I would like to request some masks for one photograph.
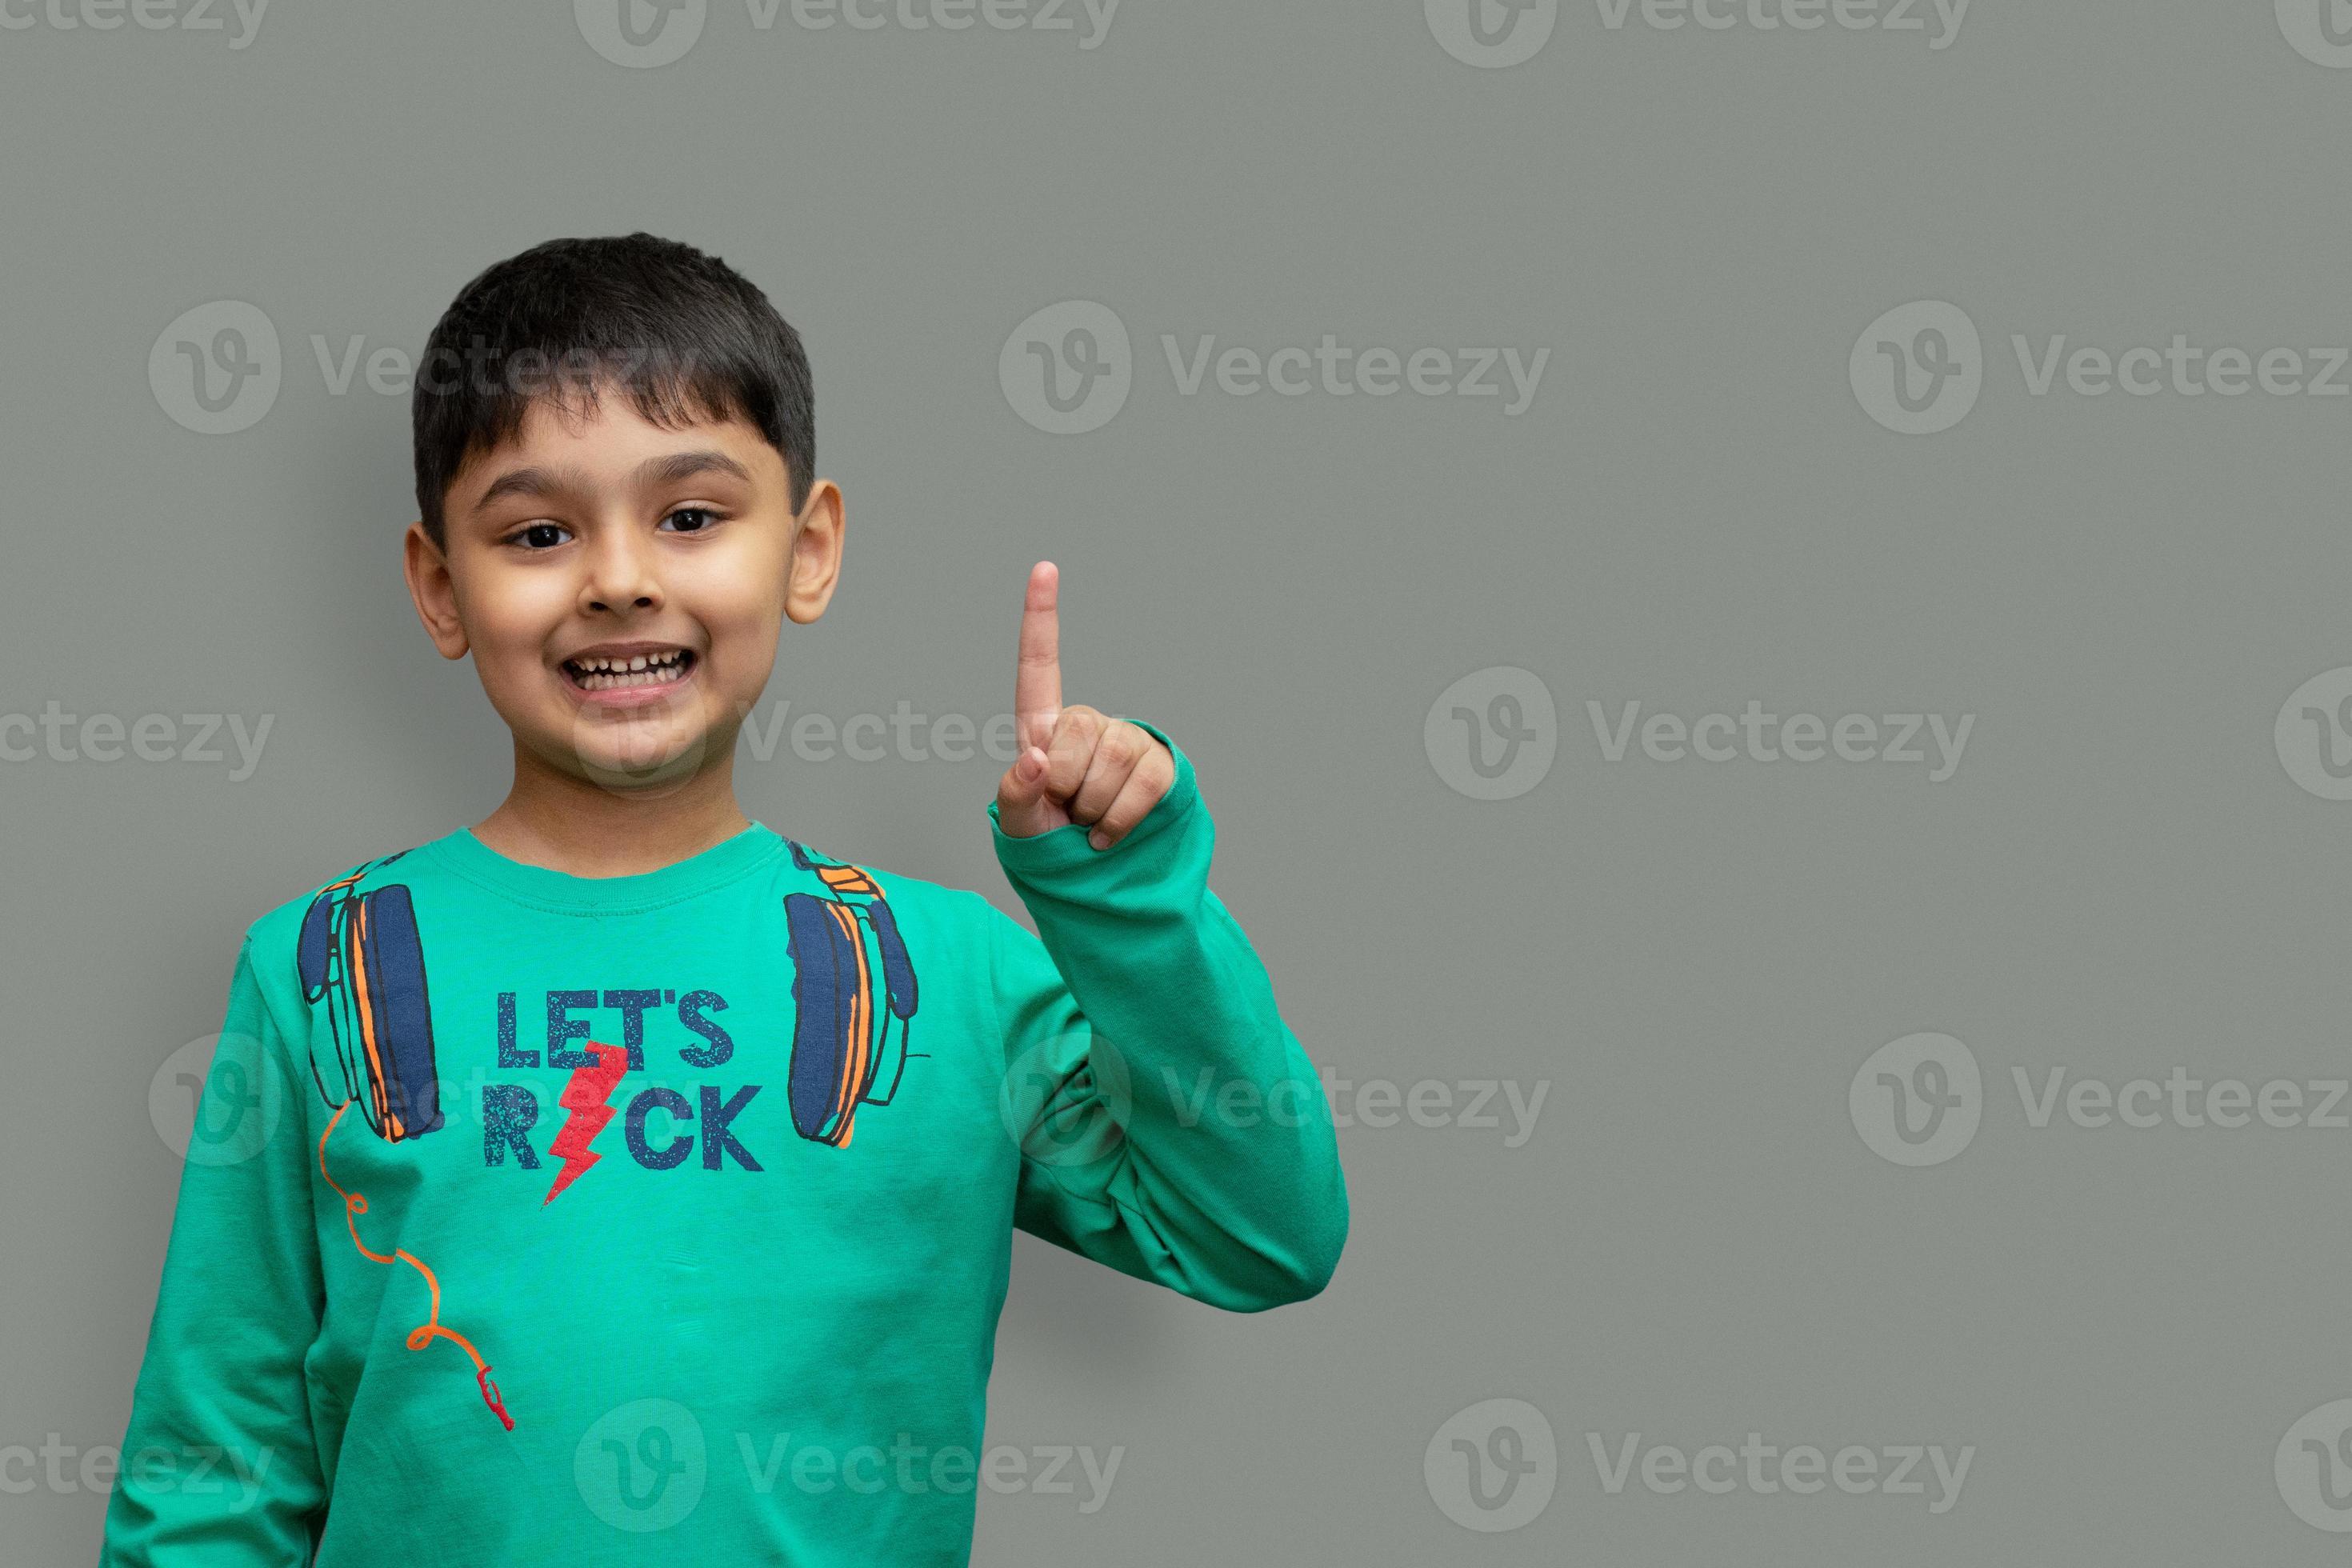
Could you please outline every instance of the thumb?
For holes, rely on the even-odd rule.
[[[1039,835],[1066,820],[1045,796],[1047,761],[1044,751],[1030,745],[1016,758],[1000,781],[997,798],[999,826],[1009,837],[1024,837]]]

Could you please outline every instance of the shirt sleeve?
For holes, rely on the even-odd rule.
[[[1015,1226],[1119,1270],[1231,1311],[1257,1311],[1317,1295],[1330,1279],[1344,1244],[1349,1218],[1334,1126],[1314,1067],[1277,1011],[1269,977],[1239,925],[1206,883],[1215,833],[1188,759],[1156,726],[1141,724],[1175,753],[1178,774],[1169,792],[1119,844],[1097,852],[1076,823],[1025,838],[1005,835],[990,803],[998,860],[1037,925],[1037,936],[991,908],[992,973],[1006,1054],[1005,1116],[1023,1150]]]
[[[319,1333],[325,1294],[312,1209],[301,1078],[264,997],[249,934],[236,963],[220,1038],[202,1090],[115,1486],[105,1516],[101,1568],[304,1568],[327,1503],[307,1392],[305,1357]]]

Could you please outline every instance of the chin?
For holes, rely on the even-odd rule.
[[[579,776],[615,792],[635,794],[673,785],[695,775],[702,767],[714,742],[708,727],[698,726],[688,730],[622,720],[607,724],[590,724],[555,736],[556,753],[570,757]]]

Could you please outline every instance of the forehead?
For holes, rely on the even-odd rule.
[[[738,416],[715,420],[695,414],[666,425],[646,418],[625,390],[608,385],[597,387],[593,404],[574,396],[567,405],[544,396],[529,402],[516,433],[491,451],[564,449],[577,455],[583,450],[625,447],[633,452],[686,447],[759,448],[782,460],[753,425]]]
[[[509,438],[468,456],[451,484],[460,496],[479,495],[518,468],[531,467],[560,472],[568,482],[618,487],[659,472],[658,459],[672,454],[719,451],[741,467],[756,483],[783,485],[787,479],[783,458],[753,425],[738,416],[717,420],[698,416],[669,426],[646,418],[624,388],[600,386],[593,405],[575,397],[567,404],[537,397],[527,405],[519,427]]]

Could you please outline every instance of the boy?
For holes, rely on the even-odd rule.
[[[404,544],[418,616],[445,658],[472,656],[487,696],[515,735],[512,792],[478,826],[354,867],[247,929],[205,1098],[207,1116],[244,1119],[187,1165],[104,1539],[108,1568],[433,1568],[516,1563],[959,1564],[968,1562],[987,1381],[1014,1226],[1230,1311],[1255,1311],[1317,1294],[1337,1266],[1349,1215],[1328,1106],[1245,937],[1205,884],[1214,832],[1187,760],[1160,731],[1061,700],[1054,567],[1032,572],[1019,636],[1013,761],[988,809],[998,858],[1040,937],[971,893],[846,863],[744,817],[730,787],[735,737],[770,676],[782,621],[816,622],[842,565],[843,497],[814,474],[810,374],[798,339],[756,289],[715,258],[646,235],[540,245],[468,283],[432,334],[415,395],[419,518]],[[1237,1081],[1266,1098],[1255,1115],[1219,1115],[1215,1094]]]

